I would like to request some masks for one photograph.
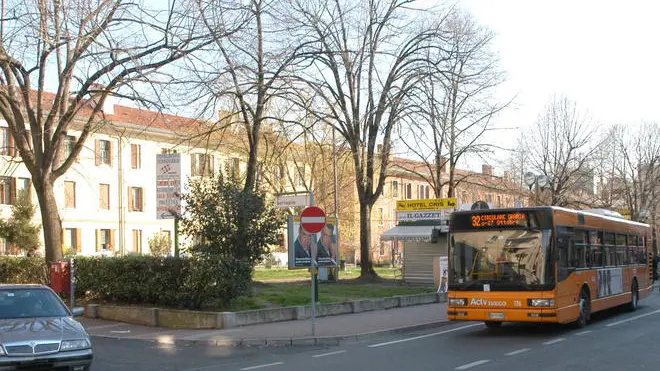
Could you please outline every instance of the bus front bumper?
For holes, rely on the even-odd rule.
[[[546,308],[542,309],[534,308],[522,308],[518,309],[506,308],[479,308],[460,306],[452,306],[447,309],[448,319],[452,321],[486,321],[509,322],[558,322],[557,313],[556,308]]]

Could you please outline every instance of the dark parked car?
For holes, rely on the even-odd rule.
[[[56,293],[47,286],[37,285],[0,285],[0,370],[20,370],[25,369],[86,371],[90,369],[93,358],[93,350],[89,336],[83,327],[73,316],[82,314],[82,308],[75,308],[72,313]]]

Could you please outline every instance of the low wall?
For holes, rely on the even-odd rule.
[[[311,319],[311,306],[301,306],[254,310],[235,312],[199,312],[195,311],[137,307],[88,304],[85,311],[85,316],[91,318],[98,318],[140,325],[174,328],[207,329],[218,329],[284,321]],[[370,299],[364,299],[342,303],[316,304],[316,317],[320,317],[364,312],[444,302],[446,298],[446,294],[427,293],[429,294],[410,295]]]

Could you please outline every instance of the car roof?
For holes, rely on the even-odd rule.
[[[49,287],[44,285],[38,284],[0,284],[0,290],[5,290],[26,289],[48,289]]]

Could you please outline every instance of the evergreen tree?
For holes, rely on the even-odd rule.
[[[9,220],[0,220],[0,236],[6,238],[8,243],[24,251],[40,247],[40,237],[41,225],[31,223],[36,212],[36,207],[31,201],[29,192],[26,190],[21,190],[17,196],[15,204],[12,207],[12,212]]]

